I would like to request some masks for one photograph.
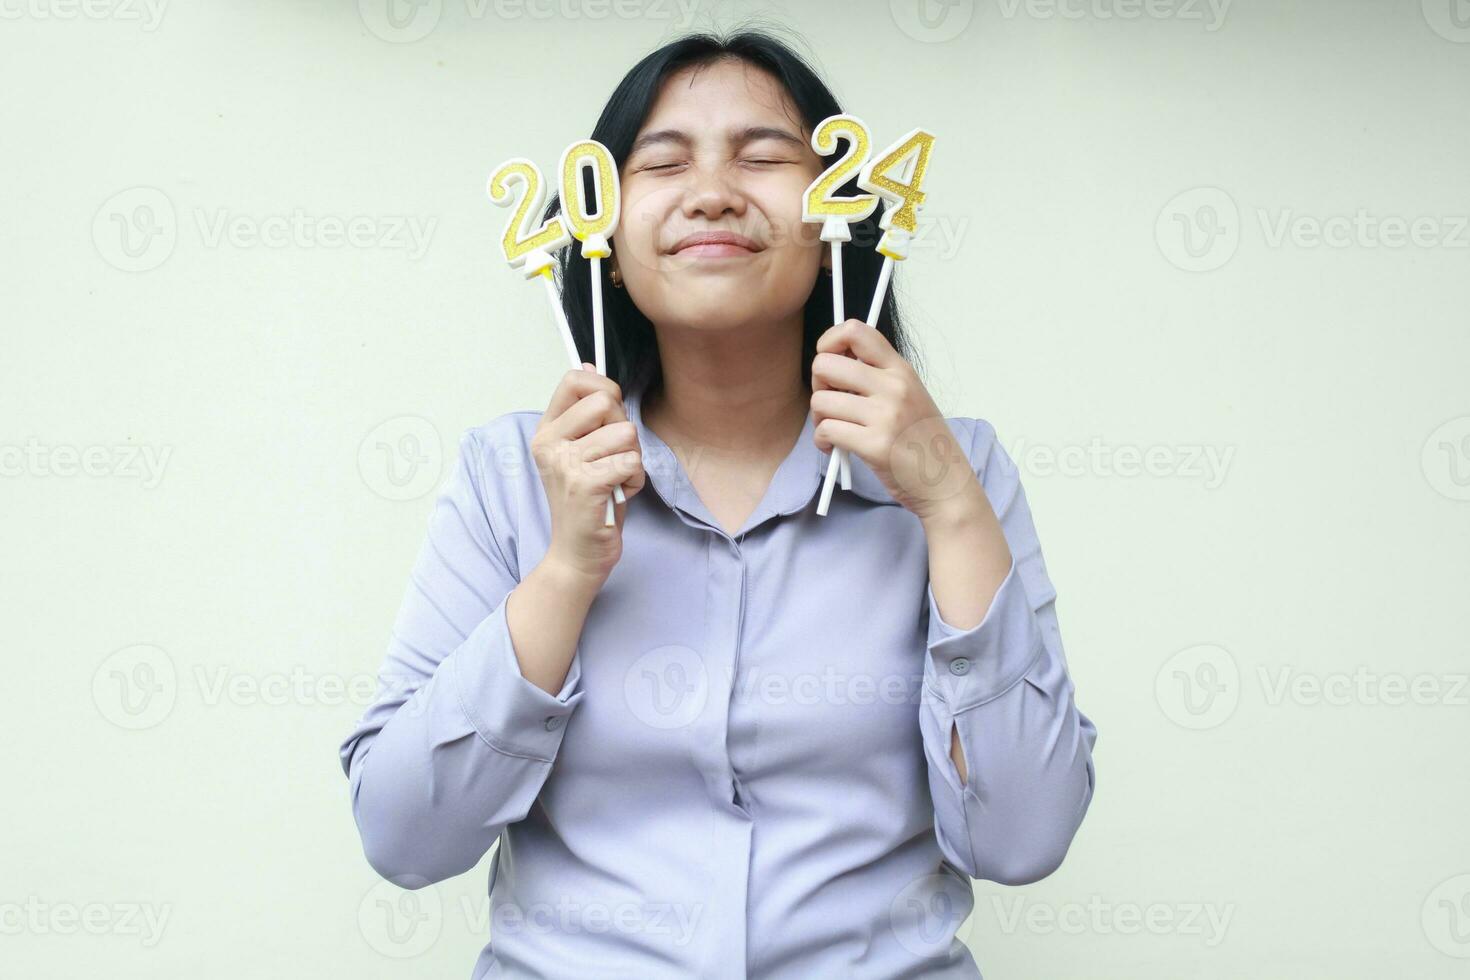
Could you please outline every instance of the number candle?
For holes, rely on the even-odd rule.
[[[871,138],[867,126],[854,116],[839,114],[824,119],[813,132],[810,144],[819,155],[828,156],[836,151],[838,137],[848,142],[847,152],[817,178],[807,189],[803,197],[803,222],[822,224],[820,239],[830,244],[832,269],[833,324],[845,322],[845,305],[842,243],[851,240],[850,224],[870,217],[879,202],[875,194],[839,195],[835,191],[865,164],[871,151]],[[846,455],[834,452],[833,459],[840,462],[843,489],[851,488],[851,471]]]
[[[554,260],[551,253],[571,243],[571,236],[561,215],[550,216],[536,229],[536,216],[543,212],[546,196],[546,186],[539,168],[529,159],[515,158],[499,166],[489,179],[488,190],[492,202],[498,206],[516,205],[502,239],[502,253],[512,269],[520,270],[527,279],[541,277],[547,302],[573,368],[580,369],[582,362],[557,292],[552,271]],[[610,500],[604,526],[613,526],[615,521]]]
[[[926,199],[922,187],[935,137],[924,129],[914,129],[862,166],[857,182],[860,188],[880,197],[889,205],[880,219],[880,226],[884,231],[876,250],[885,257],[865,322],[872,326],[876,324],[891,279],[894,262],[906,260],[917,226],[917,216]],[[834,447],[816,513],[826,516],[839,468],[846,465],[847,454],[841,448]]]

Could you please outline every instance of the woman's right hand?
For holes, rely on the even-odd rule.
[[[585,364],[584,369],[568,371],[562,378],[532,438],[531,447],[549,505],[552,525],[551,542],[545,559],[600,586],[620,559],[626,504],[616,505],[615,527],[604,526],[607,502],[613,486],[622,485],[629,501],[644,487],[645,479],[636,427],[625,415],[620,387]]]

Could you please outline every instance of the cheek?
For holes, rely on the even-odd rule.
[[[799,208],[794,213],[785,217],[779,227],[779,234],[773,238],[771,247],[774,266],[784,278],[810,281],[819,273],[829,246],[820,240],[821,225],[803,223]]]
[[[820,240],[821,225],[802,221],[802,198],[808,183],[786,180],[764,189],[752,198],[763,213],[770,229],[769,241],[772,247],[780,250],[782,261],[796,264],[799,269],[812,270],[821,264],[824,245]]]
[[[643,271],[656,269],[660,254],[660,234],[666,220],[666,210],[659,208],[656,201],[647,196],[624,199],[621,203],[618,227],[613,237],[613,247],[617,254],[619,267],[625,277],[637,279]]]

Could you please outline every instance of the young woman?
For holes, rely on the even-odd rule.
[[[380,874],[413,889],[468,871],[500,840],[491,873],[490,937],[473,978],[974,978],[980,974],[955,932],[972,907],[972,877],[1022,885],[1057,869],[1092,799],[1095,726],[1075,707],[1048,577],[1017,471],[983,420],[942,417],[910,364],[892,299],[873,328],[855,321],[832,326],[828,251],[801,222],[801,192],[828,164],[810,149],[811,128],[840,107],[802,59],[767,35],[677,40],[637,64],[613,93],[592,135],[610,148],[620,168],[623,212],[605,282],[610,378],[576,370],[561,378],[544,412],[511,412],[466,433],[396,623],[378,698],[340,750],[367,859]],[[875,219],[857,227],[844,259],[848,309],[866,309],[879,271]],[[567,250],[563,299],[585,358],[592,352],[588,266]],[[815,502],[833,446],[851,452],[852,484],[818,517]],[[619,483],[629,499],[605,528],[605,497]]]

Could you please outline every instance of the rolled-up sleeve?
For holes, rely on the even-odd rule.
[[[491,467],[494,458],[483,440],[493,425],[464,434],[451,475],[437,499],[379,674],[376,699],[338,750],[349,782],[352,808],[368,863],[381,875],[408,889],[420,887],[473,869],[507,825],[524,818],[548,776],[570,717],[582,697],[580,648],[574,656],[562,689],[553,696],[522,676],[506,620],[506,598],[519,579],[507,547],[514,507],[510,492]]]
[[[930,586],[926,591],[927,643],[921,723],[939,845],[947,860],[972,877],[1022,885],[1043,878],[1059,867],[1092,800],[1095,777],[1092,755],[1097,728],[1076,706],[1055,609],[1056,594],[1046,571],[1037,534],[1016,467],[986,422],[975,420],[969,458],[1002,525],[1013,560],[981,623],[965,630],[943,621]],[[962,784],[950,753],[952,731],[957,732],[968,771]]]

